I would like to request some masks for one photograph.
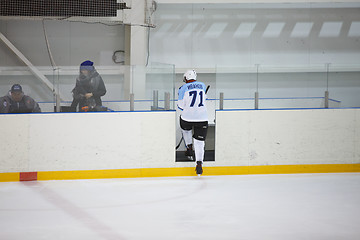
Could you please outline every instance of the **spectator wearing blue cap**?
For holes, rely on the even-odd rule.
[[[73,101],[71,105],[75,110],[79,104],[79,111],[85,112],[86,111],[103,111],[101,97],[106,94],[106,90],[104,82],[99,74],[95,69],[92,61],[88,60],[81,63],[79,76],[76,80],[76,87],[72,90],[73,96]]]
[[[0,113],[26,113],[41,112],[41,110],[37,102],[32,98],[29,96],[23,94],[22,88],[20,84],[14,84],[11,88],[11,89],[6,96],[0,98]]]

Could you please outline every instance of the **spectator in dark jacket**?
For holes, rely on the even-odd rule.
[[[22,88],[20,84],[14,84],[11,88],[11,89],[6,96],[0,98],[0,113],[26,113],[41,112],[41,110],[37,102],[29,96],[23,94]]]
[[[83,112],[90,111],[104,111],[104,108],[102,106],[101,96],[105,96],[106,90],[105,85],[101,77],[94,67],[91,61],[87,60],[80,64],[80,72],[79,76],[76,80],[76,87],[72,90],[73,94],[73,101],[71,107],[76,108],[79,104],[79,111]]]

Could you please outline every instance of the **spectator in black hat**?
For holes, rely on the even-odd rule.
[[[0,113],[26,113],[41,112],[41,110],[37,102],[32,98],[29,96],[23,94],[22,88],[20,84],[14,84],[11,88],[11,89],[6,96],[0,98]]]
[[[105,95],[106,91],[105,85],[101,77],[94,67],[91,61],[87,60],[80,64],[80,72],[79,76],[76,80],[76,87],[72,90],[73,94],[73,101],[71,107],[75,109],[79,104],[79,111],[85,112],[88,111],[104,111],[105,109],[102,105],[101,97]]]

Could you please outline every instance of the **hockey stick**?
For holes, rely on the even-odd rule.
[[[183,135],[182,138],[180,140],[179,144],[176,146],[176,150],[179,148],[183,140]]]
[[[177,146],[176,145],[176,150],[179,148],[183,140],[183,136],[182,136]],[[206,95],[210,87],[210,85],[208,85],[205,91],[205,93]]]
[[[205,93],[206,95],[210,87],[210,85],[208,85],[206,89]]]

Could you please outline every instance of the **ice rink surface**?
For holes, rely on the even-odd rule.
[[[141,240],[154,239],[158,240],[225,239],[294,240],[335,239],[344,240],[349,239],[356,240],[360,239],[360,173],[348,173],[346,174],[312,174],[266,175],[216,176],[161,178],[50,181],[0,183],[0,239],[5,240],[19,239],[24,240],[54,239],[99,240]]]

